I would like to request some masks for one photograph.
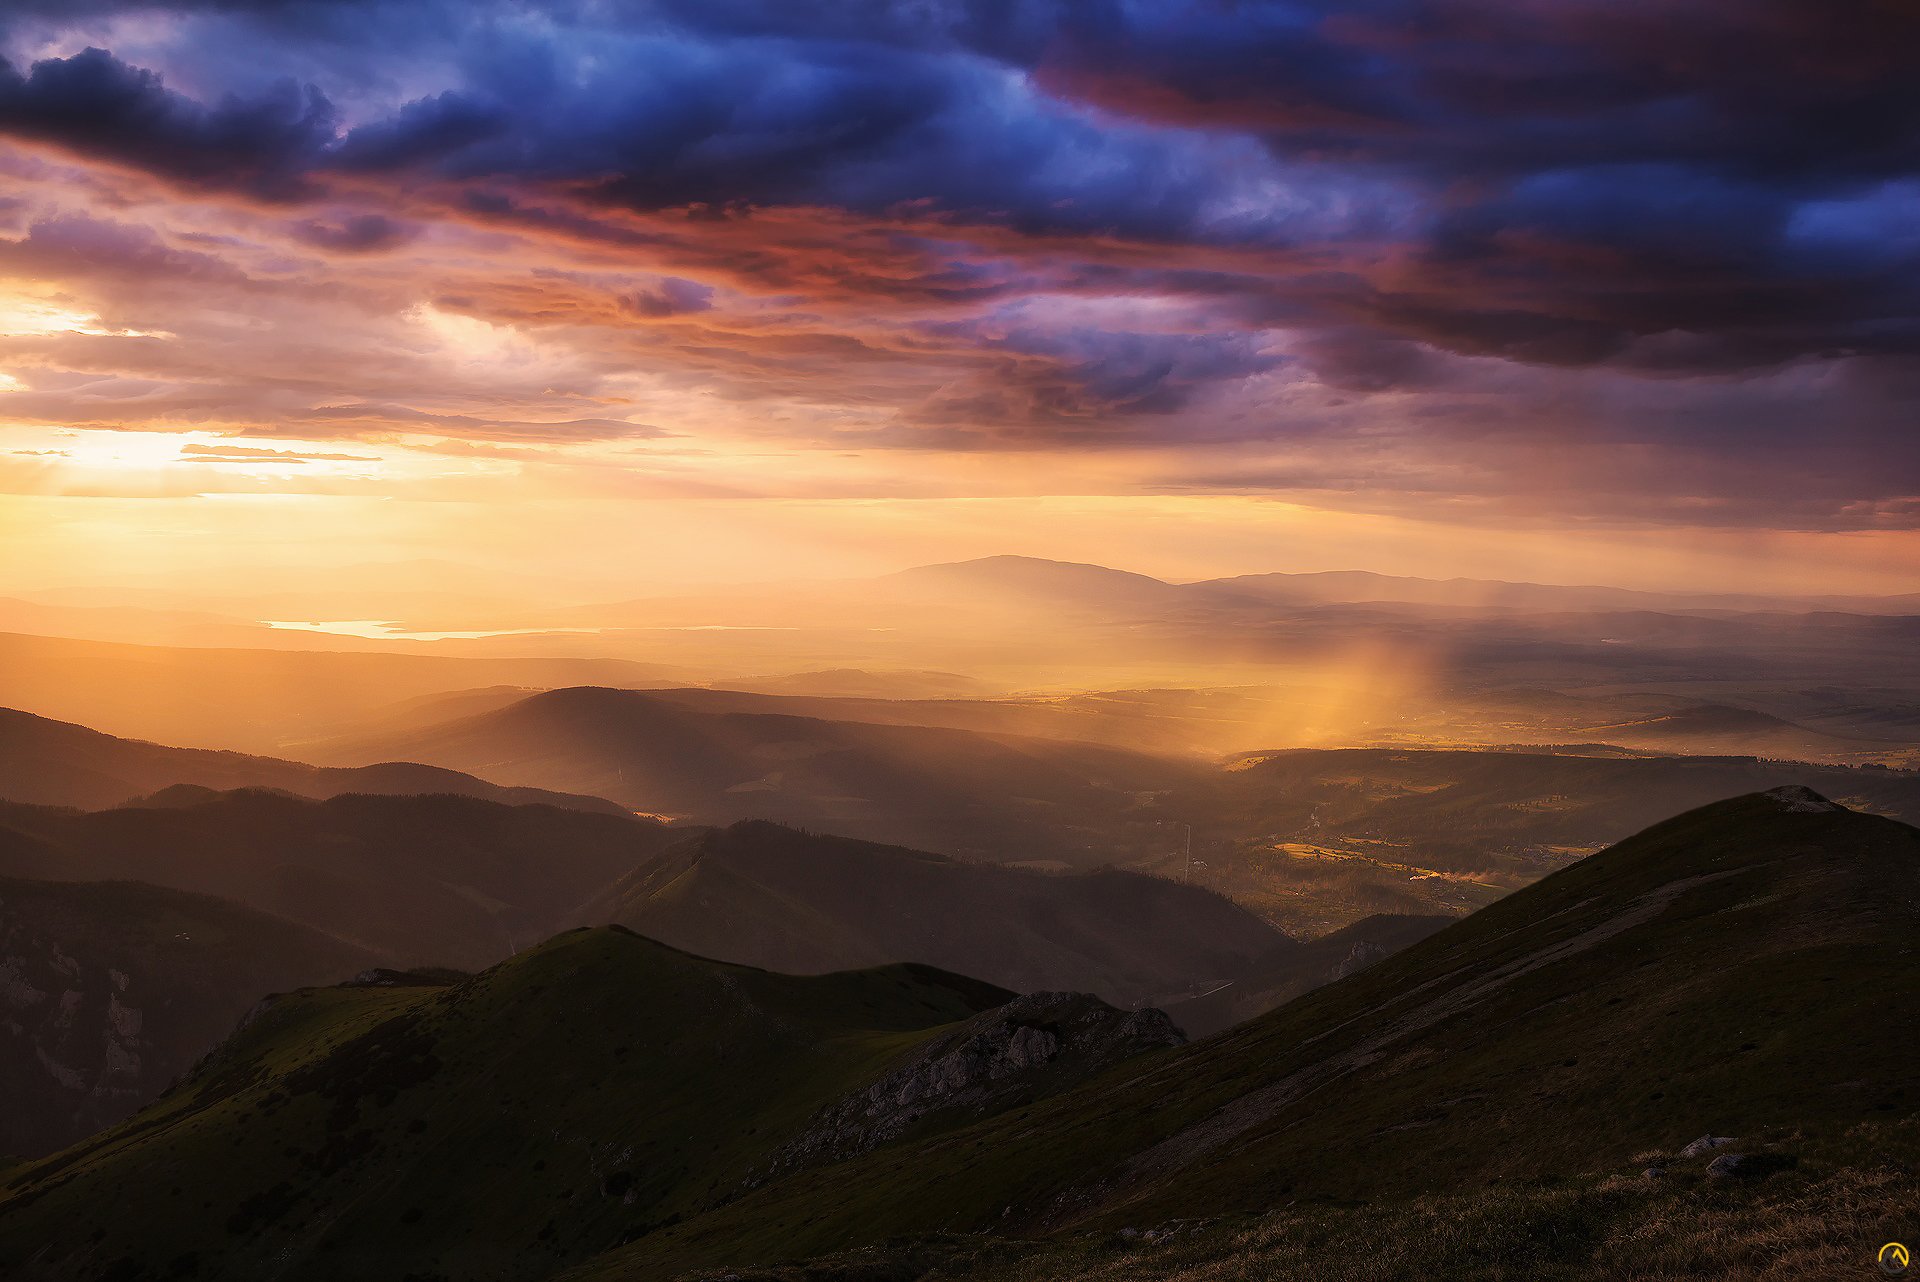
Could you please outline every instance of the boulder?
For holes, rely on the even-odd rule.
[[[1679,1151],[1682,1158],[1696,1157],[1736,1142],[1733,1137],[1715,1136],[1711,1134],[1706,1134],[1689,1143]]]

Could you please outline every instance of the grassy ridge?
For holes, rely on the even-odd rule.
[[[0,1270],[10,1277],[166,1276],[170,1268],[224,1277],[531,1278],[697,1212],[736,1188],[771,1149],[795,1133],[818,1106],[865,1080],[932,1030],[1006,998],[1000,991],[919,967],[898,967],[799,980],[705,961],[615,929],[572,931],[460,984],[309,990],[279,1001],[216,1053],[193,1079],[134,1121],[55,1158],[12,1173],[0,1211]]]
[[[1920,918],[1920,831],[1848,811],[1799,812],[1757,795],[1714,805],[1673,820],[1518,893],[1367,971],[1183,1052],[1134,1061],[1093,1086],[925,1143],[880,1151],[808,1180],[779,1185],[594,1263],[582,1277],[653,1279],[692,1269],[803,1258],[904,1235],[1000,1228],[1058,1232],[1263,1210],[1293,1202],[1374,1201],[1617,1170],[1637,1152],[1672,1148],[1707,1130],[1740,1136],[1779,1126],[1822,1137],[1872,1117],[1905,1118],[1920,1104],[1920,1061],[1885,1029],[1920,980],[1911,942]]]

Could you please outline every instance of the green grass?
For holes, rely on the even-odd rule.
[[[7,1277],[159,1277],[185,1259],[213,1276],[531,1278],[697,1212],[733,1191],[820,1106],[864,1082],[929,1033],[1007,996],[960,978],[907,966],[800,979],[707,962],[615,929],[573,931],[463,983],[446,986],[309,990],[282,1000],[212,1057],[192,1081],[125,1126],[12,1175],[0,1206],[0,1264]]]
[[[1920,832],[1867,815],[1787,813],[1765,798],[1744,798],[1685,815],[1514,895],[1371,969],[1186,1051],[1136,1060],[1089,1087],[918,1145],[897,1146],[756,1194],[592,1264],[581,1276],[661,1279],[688,1270],[819,1256],[898,1236],[995,1230],[1038,1235],[1263,1211],[1290,1203],[1336,1206],[1540,1181],[1576,1181],[1707,1132],[1742,1135],[1777,1126],[1828,1137],[1863,1118],[1899,1119],[1920,1108],[1920,1060],[1889,1030],[1920,981],[1911,941],[1920,922]]]
[[[737,1273],[743,1278],[1163,1282],[1243,1279],[1820,1277],[1869,1266],[1872,1234],[1913,1228],[1920,1070],[1902,1023],[1920,980],[1920,832],[1850,812],[1800,813],[1752,796],[1683,815],[1503,900],[1372,968],[1198,1045],[1133,1059],[1075,1090],[756,1187],[752,1176],[819,1106],[866,1084],[917,1040],[1004,995],[914,966],[797,979],[705,961],[617,930],[574,931],[476,977],[446,987],[318,990],[288,999],[245,1030],[185,1088],[100,1140],[12,1173],[0,1202],[0,1274],[23,1277],[135,1279],[191,1266],[210,1277],[655,1280]],[[1756,1182],[1709,1180],[1698,1158],[1651,1182],[1639,1168],[1707,1130],[1798,1163]]]
[[[1879,1133],[1886,1144],[1846,1160],[1811,1155],[1805,1169],[1775,1174],[1757,1185],[1702,1177],[1705,1157],[1652,1181],[1631,1170],[1552,1187],[1512,1186],[1354,1207],[1290,1206],[1262,1214],[1163,1224],[1145,1234],[1081,1233],[1014,1251],[953,1242],[927,1275],[927,1282],[1046,1282],[1069,1277],[1086,1282],[1224,1282],[1267,1277],[1295,1282],[1453,1282],[1460,1279],[1551,1282],[1597,1279],[1677,1282],[1681,1279],[1775,1282],[1870,1277],[1874,1253],[1883,1241],[1911,1236],[1920,1216],[1916,1136]],[[773,1275],[799,1279],[819,1274],[805,1266]]]

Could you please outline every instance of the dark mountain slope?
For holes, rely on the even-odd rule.
[[[791,1144],[852,1113],[834,1108],[897,1070],[913,1071],[923,1045],[952,1069],[952,1043],[928,1040],[1012,996],[975,981],[912,965],[797,979],[704,960],[615,929],[571,931],[462,983],[309,990],[278,1000],[219,1050],[191,1079],[131,1123],[12,1175],[0,1193],[0,1269],[10,1278],[162,1277],[172,1272],[219,1279],[530,1279],[734,1197],[780,1154],[783,1166],[806,1164]],[[1016,1076],[1038,1024],[1004,1028],[983,1054]],[[1112,1054],[1125,1052],[1127,1015],[1094,1013]],[[959,1029],[971,1043],[998,1025],[976,1023]]]
[[[428,761],[502,783],[590,791],[639,810],[716,824],[756,818],[957,854],[1010,857],[1112,858],[1130,839],[1166,841],[1160,825],[1142,820],[1140,833],[1129,833],[1127,818],[1151,792],[1203,777],[1205,768],[1111,748],[937,728],[856,723],[761,713],[708,712],[642,692],[584,687],[538,693],[509,707],[412,733],[332,746],[325,758],[339,763],[392,757]]]
[[[271,788],[317,799],[346,793],[397,794],[445,793],[515,804],[537,803],[620,814],[621,808],[597,798],[522,788],[503,788],[455,771],[395,760],[353,769],[331,769],[232,752],[176,748],[110,736],[80,726],[0,708],[0,798],[11,801],[92,809],[118,805],[178,783],[218,789]]]
[[[0,873],[79,881],[132,879],[228,898],[350,941],[394,963],[483,967],[573,921],[570,910],[684,834],[636,818],[538,806],[512,806],[453,796],[341,796],[318,802],[277,793],[241,790],[196,801],[172,793],[156,808],[129,807],[86,813],[0,803]]]
[[[1920,982],[1920,831],[1790,790],[1726,801],[1676,818],[1527,888],[1377,965],[1232,1031],[1041,1105],[923,1144],[898,1146],[780,1185],[608,1258],[581,1276],[653,1279],[699,1266],[794,1258],[916,1232],[1118,1226],[1276,1207],[1296,1200],[1400,1197],[1617,1170],[1643,1150],[1673,1150],[1706,1130],[1754,1144],[1791,1131],[1801,1144],[1842,1136],[1866,1119],[1900,1120],[1920,1109],[1920,1062],[1888,1027]]]
[[[1377,914],[1310,941],[1285,941],[1249,965],[1237,978],[1190,999],[1165,1004],[1169,1014],[1189,1037],[1204,1037],[1274,1009],[1307,992],[1353,974],[1453,924],[1453,917]]]
[[[1120,1005],[1146,1002],[1237,976],[1285,937],[1249,913],[1206,890],[1127,872],[1053,874],[986,864],[970,864],[927,853],[751,822],[703,836],[634,872],[582,913],[583,921],[610,921],[698,953],[796,974],[903,961],[921,962],[974,975],[1016,991],[1065,988],[1095,993]]]
[[[126,1117],[155,1098],[230,1030],[265,992],[343,979],[372,964],[372,955],[352,945],[226,901],[131,882],[55,883],[0,879],[0,1098],[0,1153],[35,1155],[56,1149]]]

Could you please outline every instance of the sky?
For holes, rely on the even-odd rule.
[[[1810,5],[1794,0],[1364,0],[1346,4],[1144,0],[839,0],[518,0],[9,0],[0,25],[0,587],[227,576],[237,585],[322,565],[449,560],[535,574],[641,582],[835,575],[1007,552],[1099,561],[1174,577],[1335,568],[1656,586],[1896,592],[1920,587],[1920,8],[1909,0]]]

